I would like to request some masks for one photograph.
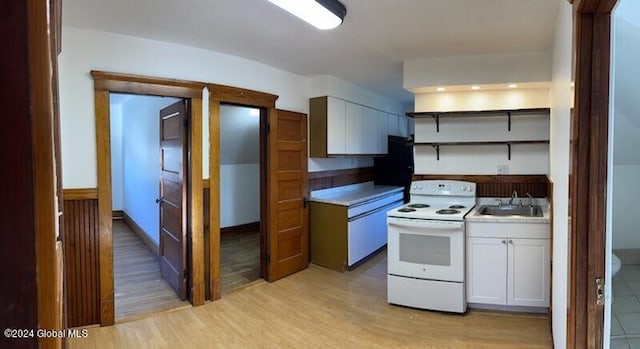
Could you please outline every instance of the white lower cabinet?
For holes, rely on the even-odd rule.
[[[362,259],[383,246],[387,243],[387,235],[386,212],[402,205],[402,202],[398,202],[386,206],[371,213],[365,214],[349,221],[348,226],[348,266],[351,266]]]
[[[466,246],[467,250],[467,268],[466,272],[467,290],[467,302],[472,303],[511,306],[542,307],[548,307],[550,296],[550,240],[537,238],[511,238],[507,235],[501,237],[479,237],[471,236],[467,238]]]

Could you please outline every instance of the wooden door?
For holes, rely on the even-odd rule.
[[[306,198],[308,190],[307,171],[307,117],[303,114],[279,110],[271,109],[269,118],[270,130],[268,137],[268,215],[268,280],[273,281],[281,278],[306,268],[308,264],[308,211],[306,203]]]
[[[160,212],[159,251],[161,273],[182,300],[186,299],[187,281],[187,201],[187,184],[185,178],[187,178],[187,134],[186,130],[188,109],[186,100],[182,100],[165,108],[160,111],[160,144],[161,164],[159,208]]]

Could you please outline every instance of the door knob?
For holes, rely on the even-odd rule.
[[[160,201],[160,199],[156,199],[155,202],[157,205]]]

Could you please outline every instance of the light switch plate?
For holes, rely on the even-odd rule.
[[[497,171],[498,175],[508,175],[509,173],[509,166],[507,165],[498,165],[497,167]]]

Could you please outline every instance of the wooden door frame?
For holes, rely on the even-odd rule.
[[[220,105],[225,103],[251,107],[261,108],[261,126],[264,120],[269,120],[270,113],[275,113],[275,103],[279,96],[262,92],[229,86],[214,84],[206,84],[209,92],[209,223],[210,240],[209,249],[209,264],[210,268],[209,283],[211,300],[220,299],[220,174],[219,170],[220,164]],[[261,235],[261,250],[266,248],[263,241],[268,223],[268,218],[265,198],[267,185],[266,175],[261,175],[260,183],[261,191],[261,205],[260,227]],[[266,165],[266,150],[263,146],[260,151],[261,169]],[[261,144],[265,143],[263,137],[264,132],[260,131]],[[264,278],[264,263],[261,262],[261,272]],[[261,260],[265,259],[261,252]]]
[[[573,123],[572,128],[575,132],[572,151],[572,173],[570,187],[572,208],[570,213],[572,217],[570,255],[569,309],[567,319],[567,348],[602,348],[604,336],[603,329],[604,305],[596,305],[595,278],[605,278],[605,250],[608,132],[609,102],[611,14],[617,0],[577,0],[570,1],[573,5],[574,18],[575,70],[575,102]]]
[[[123,93],[174,97],[191,99],[191,105],[189,130],[190,144],[189,184],[188,188],[189,222],[188,231],[191,235],[191,261],[190,275],[192,304],[195,306],[204,304],[205,285],[204,280],[203,217],[202,140],[202,94],[205,83],[96,71],[91,71],[94,83],[96,134],[97,180],[99,227],[99,277],[100,325],[105,326],[114,324],[115,317],[114,308],[113,250],[112,229],[112,197],[110,131],[110,93]]]

